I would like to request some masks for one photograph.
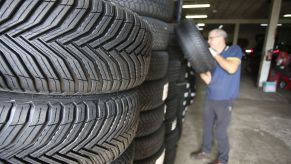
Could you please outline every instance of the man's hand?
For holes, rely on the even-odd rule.
[[[205,73],[200,73],[200,76],[203,81],[208,85],[210,84],[211,80],[212,76],[211,78],[211,74],[209,71]]]
[[[218,52],[213,49],[214,48],[209,47],[209,50],[213,57],[217,56],[218,54]]]

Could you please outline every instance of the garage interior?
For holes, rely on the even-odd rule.
[[[291,48],[291,19],[283,16],[291,11],[291,1],[285,0],[263,0],[259,1],[245,0],[212,0],[208,1],[198,0],[184,0],[183,5],[204,4],[210,4],[210,7],[204,8],[182,8],[182,19],[189,15],[207,15],[207,18],[197,19],[192,19],[194,20],[206,40],[208,33],[211,29],[220,27],[228,32],[228,44],[236,43],[244,50],[251,50],[250,52],[259,54],[260,57],[255,64],[250,64],[253,59],[248,57],[246,52],[246,59],[242,59],[242,71],[240,97],[235,103],[229,130],[228,129],[230,144],[230,164],[270,164],[277,163],[284,164],[291,163],[291,96],[290,90],[283,89],[279,89],[274,93],[269,93],[263,92],[262,83],[258,82],[261,77],[266,82],[270,67],[259,68],[260,64],[265,59],[260,56],[267,50],[272,49],[279,49],[280,45],[284,45]],[[199,162],[190,158],[190,153],[199,150],[202,142],[202,117],[203,103],[205,98],[206,85],[197,76],[197,95],[193,104],[189,107],[183,128],[182,136],[178,144],[176,163],[193,164],[199,164]],[[215,142],[212,152],[212,159],[215,160],[217,153],[217,143]],[[273,23],[273,27],[266,26],[269,23]]]
[[[207,86],[199,77],[199,73],[211,71],[218,65],[217,57],[223,60],[219,55],[211,54],[207,40],[209,31],[214,28],[221,28],[228,32],[227,44],[237,44],[242,48],[243,56],[241,62],[242,74],[240,84],[240,97],[235,101],[231,124],[228,131],[230,140],[230,155],[229,164],[291,164],[291,48],[291,0],[285,0],[99,0],[0,0],[0,163],[35,164],[169,164],[202,164],[190,157],[190,153],[199,151],[202,140],[202,116]],[[217,143],[215,140],[210,158],[215,161],[217,155]],[[210,37],[223,40],[223,35]],[[204,4],[202,8],[194,8],[198,4]],[[242,52],[235,45],[236,52]],[[236,60],[238,66],[240,61]]]

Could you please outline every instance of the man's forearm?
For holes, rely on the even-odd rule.
[[[231,74],[235,73],[240,63],[239,61],[235,61],[226,59],[219,54],[213,56],[219,65],[225,70],[229,73]]]
[[[210,47],[209,50],[213,57],[220,66],[226,71],[231,74],[235,73],[237,70],[240,64],[240,60],[239,59],[237,60],[232,60],[226,59],[218,53],[220,51],[217,51]]]

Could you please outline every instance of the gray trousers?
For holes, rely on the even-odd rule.
[[[205,102],[203,114],[203,138],[202,151],[208,153],[212,152],[211,151],[213,134],[213,129],[215,124],[215,132],[216,138],[218,142],[218,160],[224,164],[228,164],[229,144],[227,131],[231,118],[232,102],[234,101],[230,100],[212,100],[206,99]]]

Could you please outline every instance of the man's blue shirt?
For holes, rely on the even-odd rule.
[[[216,68],[213,69],[211,73],[212,75],[212,79],[209,85],[208,84],[207,94],[207,98],[213,100],[232,100],[238,97],[239,95],[240,81],[241,69],[241,65],[239,66],[237,70],[234,74],[230,74],[217,64]],[[220,54],[225,58],[231,60],[241,60],[242,56],[242,51],[240,47],[236,45],[233,45],[229,47],[227,46]]]

